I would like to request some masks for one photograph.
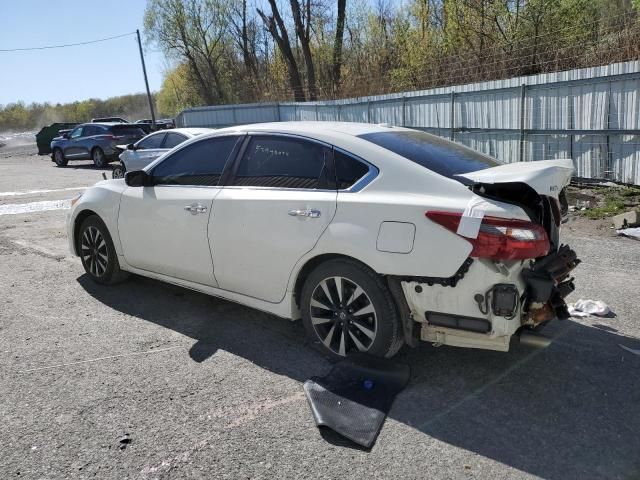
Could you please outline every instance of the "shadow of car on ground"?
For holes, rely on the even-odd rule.
[[[446,347],[436,348],[426,343],[415,349],[406,348],[395,358],[412,366],[411,384],[397,397],[389,416],[429,436],[540,477],[550,479],[583,478],[639,478],[640,467],[640,357],[622,350],[618,344],[640,349],[640,341],[607,330],[568,321],[551,323],[544,333],[556,339],[547,349],[537,350],[515,343],[509,353]],[[102,303],[124,313],[178,332],[196,340],[188,354],[195,362],[203,362],[220,349],[242,357],[267,370],[303,382],[311,376],[325,374],[331,365],[307,344],[301,322],[292,322],[236,304],[135,275],[128,282],[112,287],[97,286],[85,273],[77,280],[87,292]],[[349,447],[349,442],[323,431],[326,441]]]

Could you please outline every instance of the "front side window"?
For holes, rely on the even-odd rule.
[[[206,139],[189,145],[173,153],[153,169],[154,184],[175,185],[192,185],[217,186],[227,161],[240,137],[234,136],[226,136]]]
[[[257,136],[252,138],[236,172],[232,185],[289,188],[301,188],[308,189],[327,188],[328,166],[327,161],[330,157],[331,151],[328,147],[303,139],[273,136]]]
[[[169,149],[173,148],[186,140],[187,138],[182,135],[172,132],[168,133],[167,133],[165,142],[164,143],[163,148]]]
[[[157,134],[151,135],[145,138],[138,143],[137,146],[138,149],[153,149],[160,148],[165,135],[164,133]]]
[[[71,138],[73,139],[78,138],[82,136],[83,128],[87,128],[85,127],[78,127],[71,132],[70,137]]]

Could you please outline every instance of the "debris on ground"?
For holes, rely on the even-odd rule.
[[[573,212],[577,215],[584,216],[591,219],[600,219],[609,218],[623,213],[626,211],[636,211],[640,209],[640,187],[634,186],[618,185],[611,182],[598,184],[578,185],[573,184],[567,187],[566,194],[569,210]]]
[[[627,212],[617,215],[612,218],[614,228],[618,230],[636,226],[640,225],[640,214],[637,210],[632,210]]]
[[[569,312],[572,317],[584,317],[591,316],[610,317],[615,316],[615,313],[611,310],[609,306],[602,301],[586,299],[580,299],[573,304],[569,304],[568,307]]]
[[[635,227],[637,228],[631,228],[616,230],[616,232],[618,235],[640,240],[640,227]]]
[[[374,444],[394,401],[395,397],[408,384],[410,377],[409,366],[358,352],[335,364],[329,373],[323,377],[313,377],[305,382],[303,387],[316,424],[320,428],[327,428],[360,446],[369,449]]]
[[[120,451],[126,449],[129,444],[131,444],[132,440],[130,434],[126,433],[118,439]]]

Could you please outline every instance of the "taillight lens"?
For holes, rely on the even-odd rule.
[[[472,244],[473,248],[470,257],[485,258],[495,260],[514,260],[535,258],[546,255],[549,251],[550,246],[547,234],[542,226],[528,221],[485,216],[482,220],[477,238],[471,238],[463,237]],[[458,229],[462,217],[462,213],[436,211],[426,211],[426,217],[455,233]]]

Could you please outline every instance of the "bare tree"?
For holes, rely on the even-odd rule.
[[[261,9],[257,9],[257,11],[274,41],[277,45],[285,61],[288,71],[290,86],[293,93],[295,101],[304,101],[306,100],[300,75],[298,65],[292,50],[290,41],[286,27],[278,9],[275,0],[268,0],[271,8],[272,15],[266,15]]]
[[[341,79],[342,57],[343,42],[346,10],[346,0],[337,0],[337,16],[335,37],[333,46],[332,69],[332,80],[333,94],[335,95],[339,92]]]

